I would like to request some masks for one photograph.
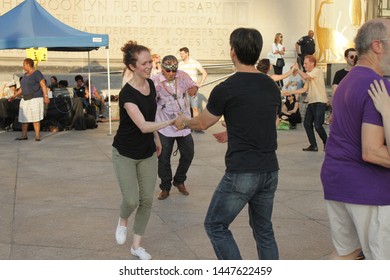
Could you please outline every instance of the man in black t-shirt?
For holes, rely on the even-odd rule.
[[[344,58],[347,63],[346,67],[336,72],[332,83],[332,93],[334,94],[335,91],[338,85],[341,81],[355,65],[357,61],[357,53],[356,49],[352,48],[348,48],[344,53]]]
[[[304,69],[303,65],[304,59],[306,55],[313,55],[315,51],[314,31],[313,30],[309,30],[308,35],[302,37],[297,41],[295,45],[297,54],[299,58],[298,61],[301,67]],[[304,72],[306,72],[305,69]]]
[[[332,94],[333,96],[338,86],[341,81],[349,72],[356,64],[358,59],[357,52],[355,48],[348,48],[344,53],[344,58],[347,63],[346,67],[342,69],[337,71],[334,76],[332,84]],[[324,124],[329,125],[332,121],[332,112],[326,120],[325,120]]]
[[[225,158],[226,171],[213,196],[205,220],[204,225],[218,259],[224,259],[237,260],[242,258],[238,247],[230,230],[229,226],[244,207],[248,205],[250,225],[257,245],[258,257],[263,260],[274,260],[279,258],[278,250],[271,221],[275,191],[277,186],[279,168],[276,154],[277,142],[276,127],[277,109],[280,102],[280,92],[276,84],[270,77],[259,72],[254,66],[258,59],[263,45],[262,36],[258,30],[246,28],[237,28],[230,36],[230,55],[237,72],[225,81],[216,86],[212,91],[205,110],[192,119],[180,118],[175,121],[176,128],[180,129],[189,128],[197,130],[204,130],[216,123],[223,115],[226,123],[228,146]]]

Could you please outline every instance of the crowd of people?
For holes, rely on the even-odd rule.
[[[148,47],[129,40],[122,48],[124,65],[123,86],[119,95],[120,122],[112,146],[112,161],[122,196],[119,217],[115,233],[117,243],[121,245],[126,242],[129,217],[135,212],[130,253],[144,261],[153,258],[141,245],[151,212],[156,181],[160,178],[158,200],[166,200],[169,196],[173,184],[183,196],[190,193],[185,184],[194,155],[194,142],[191,132],[205,131],[223,117],[226,131],[217,138],[219,142],[228,143],[225,158],[226,170],[211,199],[204,222],[205,229],[218,259],[237,260],[242,258],[237,244],[229,227],[246,205],[249,212],[249,222],[256,244],[259,259],[270,260],[280,259],[272,222],[274,198],[278,183],[279,167],[277,156],[277,128],[280,121],[288,121],[293,129],[302,121],[297,95],[306,94],[307,106],[303,121],[309,144],[303,152],[319,152],[315,130],[322,141],[325,157],[320,174],[329,218],[331,235],[335,250],[334,259],[356,259],[363,251],[365,259],[390,259],[390,193],[388,189],[390,178],[390,99],[389,95],[390,83],[384,76],[390,73],[390,48],[387,40],[390,36],[390,20],[376,19],[367,22],[359,29],[355,41],[355,47],[345,50],[346,68],[336,73],[333,83],[333,110],[329,137],[324,127],[326,107],[329,103],[322,70],[318,67],[315,52],[314,32],[311,30],[296,42],[298,61],[287,72],[283,73],[285,50],[282,33],[277,33],[271,48],[277,58],[273,65],[268,58],[259,60],[263,45],[263,38],[258,30],[250,28],[237,28],[229,35],[230,57],[236,72],[214,88],[204,109],[200,108],[197,98],[199,88],[204,84],[207,73],[200,63],[190,57],[187,46],[180,49],[181,62],[173,55],[160,56],[152,53]],[[3,86],[2,94],[9,102],[22,95],[18,118],[22,121],[22,135],[15,140],[27,140],[27,123],[33,123],[36,141],[40,141],[39,124],[43,117],[44,105],[50,102],[48,92],[68,84],[52,76],[48,86],[40,70],[35,70],[32,59],[24,59],[23,66],[25,72],[19,88],[12,82]],[[85,100],[86,110],[92,105],[100,110],[95,115],[101,114],[105,102],[94,85],[78,74],[75,78],[74,95]],[[175,141],[180,155],[176,172],[172,171],[171,158]],[[288,82],[285,86],[282,80],[288,78]],[[275,74],[270,74],[271,64]]]
[[[154,141],[162,146],[156,150],[161,154],[157,161],[157,173],[161,180],[158,199],[163,200],[169,196],[172,183],[184,195],[190,194],[184,184],[194,153],[191,131],[205,130],[223,118],[227,130],[215,137],[220,143],[227,142],[226,163],[226,172],[215,191],[205,218],[204,226],[218,259],[241,259],[240,251],[229,227],[244,206],[248,205],[250,221],[260,259],[279,259],[279,253],[272,226],[272,211],[279,170],[276,154],[276,127],[279,119],[287,120],[293,129],[302,120],[296,95],[305,94],[308,103],[304,119],[304,126],[310,145],[302,151],[319,151],[314,130],[320,135],[326,155],[321,174],[329,218],[331,222],[331,232],[336,250],[334,258],[357,258],[359,254],[368,259],[389,259],[390,233],[388,229],[389,199],[385,189],[389,182],[390,154],[385,139],[390,133],[388,118],[389,110],[388,82],[381,77],[390,71],[380,60],[390,60],[386,39],[390,34],[389,20],[372,20],[363,25],[355,39],[356,49],[346,49],[345,56],[348,65],[345,70],[347,76],[337,72],[335,84],[340,84],[335,92],[333,120],[329,139],[324,127],[325,111],[329,103],[322,71],[316,65],[314,32],[310,31],[296,43],[299,60],[287,73],[283,73],[284,61],[273,64],[274,74],[270,74],[271,66],[269,59],[258,59],[263,45],[261,34],[256,29],[240,28],[234,30],[230,36],[231,58],[236,70],[234,74],[212,90],[206,107],[201,113],[191,114],[187,97],[196,95],[199,86],[182,70],[175,56],[169,55],[163,58],[160,71],[152,59],[143,67],[142,72],[146,76],[152,72],[152,68],[158,70],[150,79],[146,78],[149,86],[142,90],[133,89],[146,96],[156,94],[156,116],[154,122],[159,141]],[[282,59],[285,53],[282,34],[277,32],[271,51]],[[174,140],[178,143],[180,154],[179,165],[173,177],[170,162]],[[130,252],[142,259],[150,259],[151,255],[136,243]],[[123,245],[126,233],[126,223],[119,222],[116,235],[118,242]],[[130,110],[124,111],[141,131],[144,119],[137,125],[138,118],[132,118]],[[364,195],[373,179],[377,182],[375,191],[368,195]],[[182,56],[183,62],[188,52],[188,48],[181,48]],[[126,187],[118,175],[123,195]],[[277,82],[288,78],[287,85]],[[357,60],[357,53],[360,57],[356,67],[352,69]],[[354,94],[358,88],[360,101]],[[282,105],[281,95],[287,98]],[[127,86],[132,84],[133,78],[127,82]],[[373,132],[377,137],[367,137]],[[136,71],[130,65],[126,65],[132,71]],[[144,207],[139,199],[139,208]],[[132,106],[137,103],[129,100]],[[363,85],[356,87],[358,81]],[[367,102],[371,95],[373,101]],[[156,129],[161,124],[163,129]],[[349,156],[356,153],[356,158]],[[362,104],[368,108],[362,109]]]
[[[52,119],[42,122],[46,116],[48,105],[53,98],[61,97],[80,98],[85,116],[93,118],[94,122],[100,121],[105,118],[106,98],[96,87],[93,83],[86,80],[80,75],[76,75],[74,87],[69,87],[69,82],[66,80],[58,80],[56,76],[51,76],[48,83],[47,82],[40,70],[35,69],[33,60],[28,58],[23,61],[23,67],[24,73],[17,82],[14,80],[4,83],[0,95],[0,129],[5,130],[19,130],[19,124],[21,124],[22,135],[15,140],[28,140],[27,134],[31,123],[34,128],[36,141],[41,141],[39,131],[43,129],[47,130],[46,123],[56,122],[58,126],[63,126],[57,121]],[[84,125],[82,129],[96,127],[96,122],[95,125]],[[41,96],[44,102],[40,102]],[[73,128],[79,129],[77,125]],[[88,89],[91,85],[91,90]],[[61,114],[63,113],[59,108]]]

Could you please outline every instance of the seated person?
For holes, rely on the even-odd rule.
[[[271,64],[269,59],[265,58],[266,59],[261,59],[256,66],[256,69],[264,74],[268,75],[270,77],[276,82],[284,79],[288,77],[292,74],[295,69],[298,69],[298,64],[296,63],[291,67],[289,71],[283,74],[269,74],[269,73],[271,69]],[[277,110],[278,117],[276,120],[276,126],[278,126],[280,119],[282,115],[281,109],[281,105],[278,106],[278,112]],[[282,97],[281,95],[281,100],[280,105],[282,102]]]
[[[74,97],[77,97],[84,98],[85,100],[86,96],[85,87],[83,77],[80,75],[76,75],[75,78],[76,85],[73,89],[74,93]]]
[[[50,83],[48,87],[52,92],[54,88],[58,87],[58,80],[56,76],[51,76],[50,79]]]
[[[0,130],[7,130],[10,126],[10,125],[13,121],[16,115],[13,102],[9,102],[9,98],[13,96],[16,92],[17,88],[16,83],[13,79],[11,82],[5,83],[4,84],[1,91],[0,96]]]
[[[86,98],[89,99],[89,94],[91,94],[91,104],[97,106],[95,107],[99,108],[99,118],[104,118],[103,114],[105,107],[105,103],[104,99],[100,93],[95,86],[94,86],[91,81],[91,92],[89,89],[89,83],[87,79],[85,82],[85,86]]]
[[[14,94],[16,90],[16,83],[13,79],[11,82],[5,83],[4,83],[0,96],[0,98],[5,98],[7,99],[14,95]]]
[[[299,89],[303,87],[304,83],[301,78],[299,74],[298,73],[298,69],[296,68],[294,68],[293,72],[289,77],[288,83],[285,85],[285,89],[289,91],[290,90],[294,90]]]
[[[66,80],[60,80],[58,83],[58,87],[60,88],[64,88],[68,87],[68,81]]]
[[[74,94],[74,98],[80,97],[83,101],[83,106],[86,110],[89,106],[89,101],[86,94],[86,91],[83,78],[81,75],[76,75],[75,78],[76,85],[73,89]]]
[[[302,121],[301,116],[299,109],[299,101],[298,103],[294,94],[291,94],[286,96],[286,100],[282,107],[282,120],[288,120],[291,126],[291,129],[296,129],[296,124],[301,122]]]
[[[60,97],[58,96],[64,97],[68,97],[73,98],[74,96],[74,89],[72,93],[72,91],[68,89],[68,81],[66,80],[60,80],[58,83],[58,87],[54,88],[52,88],[54,89],[49,91],[49,98],[56,97]]]

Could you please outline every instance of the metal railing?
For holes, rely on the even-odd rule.
[[[383,18],[390,18],[390,0],[378,0],[377,13],[378,17]]]

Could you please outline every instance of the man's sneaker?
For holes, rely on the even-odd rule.
[[[120,245],[124,244],[126,242],[127,234],[127,227],[125,226],[121,226],[120,223],[120,219],[121,221],[120,217],[118,223],[116,230],[116,242]]]
[[[140,247],[137,249],[136,250],[131,247],[131,251],[130,249],[132,255],[138,257],[139,257],[140,260],[151,260],[151,258],[152,258],[150,254],[146,252],[144,248]]]

